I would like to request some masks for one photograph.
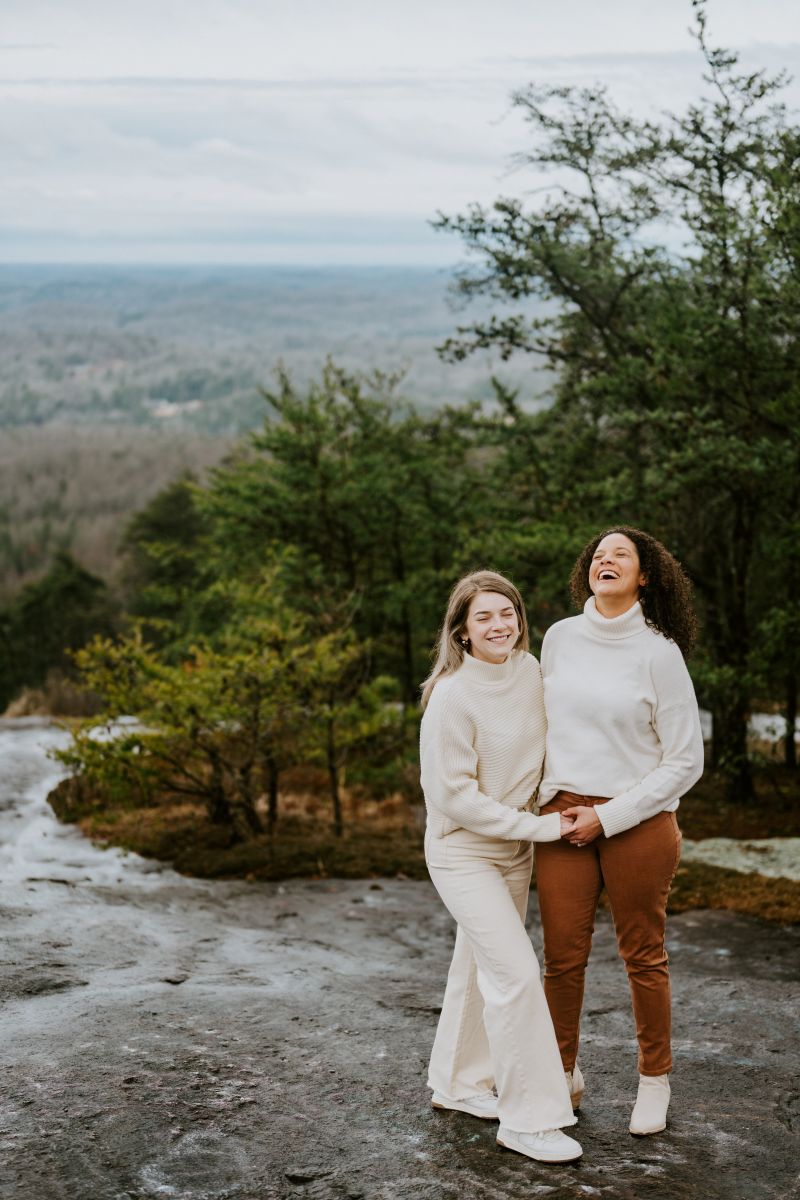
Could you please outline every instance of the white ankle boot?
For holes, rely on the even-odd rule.
[[[643,1136],[660,1132],[666,1128],[667,1114],[671,1092],[668,1075],[649,1077],[640,1075],[638,1092],[630,1123],[630,1134]]]
[[[570,1093],[570,1097],[573,1111],[576,1111],[579,1107],[585,1091],[585,1082],[578,1064],[576,1063],[573,1070],[564,1072]]]

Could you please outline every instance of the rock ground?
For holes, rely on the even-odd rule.
[[[186,879],[135,858],[97,849],[51,819],[43,799],[57,772],[42,762],[41,745],[58,739],[56,732],[21,723],[0,732],[7,781],[0,809],[0,912],[4,930],[0,1018],[3,1083],[0,1107],[0,1195],[17,1200],[358,1200],[515,1200],[529,1197],[685,1200],[787,1200],[800,1194],[797,1175],[800,1104],[798,1039],[792,1011],[800,977],[800,932],[725,913],[692,912],[671,919],[669,937],[675,1004],[674,1100],[669,1131],[649,1139],[631,1139],[626,1124],[635,1089],[635,1049],[625,981],[608,918],[600,917],[587,990],[581,1059],[588,1087],[577,1132],[586,1154],[578,1165],[547,1167],[495,1148],[493,1124],[430,1109],[424,1074],[452,944],[452,924],[429,884],[409,881],[295,881],[282,884],[213,883]],[[530,927],[541,948],[533,896]]]
[[[800,881],[800,837],[788,837],[741,840],[725,837],[715,837],[694,841],[683,838],[681,858],[683,862],[698,862],[744,872],[756,872],[763,876],[774,878],[780,877]]]

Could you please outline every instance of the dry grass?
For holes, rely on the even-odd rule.
[[[78,822],[83,832],[95,841],[124,847],[150,858],[169,862],[181,873],[197,877],[275,880],[296,877],[316,878],[427,877],[422,847],[422,835],[413,825],[390,822],[368,822],[349,828],[340,839],[332,834],[329,821],[288,816],[282,819],[273,837],[265,835],[244,842],[232,843],[228,831],[209,824],[201,807],[184,803],[154,808],[87,815]]]
[[[345,834],[339,839],[332,832],[330,804],[320,774],[306,771],[287,777],[287,791],[280,796],[280,820],[273,837],[263,835],[247,842],[233,842],[229,831],[210,824],[201,805],[167,798],[147,808],[111,808],[84,794],[77,803],[54,799],[61,818],[76,820],[83,832],[98,843],[124,847],[147,857],[171,863],[181,873],[195,877],[276,880],[288,878],[370,878],[382,876],[427,879],[422,846],[422,813],[400,793],[379,801],[357,792],[344,792]],[[732,836],[742,838],[800,835],[799,781],[785,771],[778,779],[759,777],[759,805],[746,807],[725,803],[719,783],[709,777],[681,805],[681,825],[686,837]],[[800,883],[691,863],[679,867],[671,894],[670,911],[677,912],[700,908],[727,909],[784,924],[800,923]]]
[[[800,924],[800,882],[779,878],[770,878],[755,874],[748,874],[697,863],[688,863],[678,869],[670,894],[669,911],[678,912],[701,908],[723,909],[759,917],[782,924]]]
[[[681,802],[678,816],[683,836],[695,840],[710,837],[731,837],[741,839],[751,839],[786,836],[800,836],[800,772],[777,764],[760,767],[755,774],[756,802],[748,804],[725,801],[723,781],[709,771]]]

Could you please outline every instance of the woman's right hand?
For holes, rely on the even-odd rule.
[[[572,832],[575,820],[575,817],[566,817],[563,812],[560,815],[560,834],[561,838],[565,838],[568,834]]]

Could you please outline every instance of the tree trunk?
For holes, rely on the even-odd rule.
[[[712,662],[720,673],[717,688],[709,700],[713,718],[712,764],[725,778],[727,800],[737,803],[747,803],[755,799],[753,779],[747,751],[747,737],[750,702],[748,683],[750,640],[747,587],[752,551],[752,514],[741,497],[731,505],[732,517],[730,529],[720,533],[717,543],[708,545],[700,578],[705,581],[706,599],[705,623],[710,646]]]
[[[717,703],[712,710],[713,722],[712,765],[725,777],[726,800],[737,803],[747,803],[755,799],[755,794],[751,767],[747,752],[748,699],[745,695],[737,694]]]
[[[337,837],[343,836],[343,822],[338,765],[336,753],[335,732],[335,722],[331,718],[328,723],[327,756],[327,762],[334,817],[334,832]]]
[[[247,840],[265,831],[256,810],[252,786],[252,769],[250,764],[235,769],[234,775],[236,787],[236,803],[231,806],[234,825],[237,833],[243,840]]]
[[[403,686],[405,702],[409,705],[413,705],[418,697],[418,682],[415,678],[414,669],[413,634],[407,604],[403,602],[401,621],[403,653]]]
[[[232,816],[224,785],[224,776],[221,763],[216,755],[210,754],[212,764],[210,784],[207,797],[207,808],[209,819],[213,825],[231,825]]]
[[[278,798],[279,768],[273,752],[269,751],[265,756],[267,781],[268,801],[268,831],[271,837],[274,833],[278,816]]]
[[[412,624],[407,600],[404,598],[401,605],[400,622],[401,641],[403,656],[402,679],[404,698],[408,705],[414,705],[418,694],[418,680],[415,680]],[[396,582],[405,590],[407,575],[402,547],[402,531],[398,515],[396,512],[393,527],[394,565],[394,574]]]
[[[795,769],[797,768],[797,752],[795,738],[798,699],[797,678],[795,672],[790,672],[786,679],[785,702],[784,712],[786,724],[784,739],[784,759],[786,766]]]

